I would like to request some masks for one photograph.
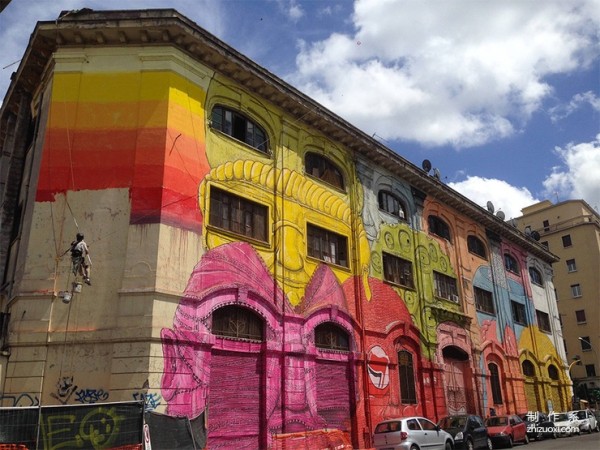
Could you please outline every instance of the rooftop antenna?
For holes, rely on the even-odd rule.
[[[423,170],[427,173],[429,173],[432,167],[432,166],[431,162],[427,159],[424,159],[421,166]]]
[[[436,180],[441,180],[441,174],[439,170],[440,169],[435,168],[433,169],[434,171],[434,178],[438,179]]]
[[[490,201],[488,201],[486,205],[488,211],[493,214],[495,210],[493,203]]]

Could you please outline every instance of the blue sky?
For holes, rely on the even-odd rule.
[[[441,172],[443,181],[483,207],[489,199],[510,218],[519,216],[521,208],[545,199],[555,202],[577,197],[600,210],[600,0],[267,0],[132,0],[128,2],[109,0],[13,0],[0,15],[0,98],[4,97],[12,72],[16,69],[37,20],[54,20],[62,10],[81,9],[174,8],[244,54],[418,166],[426,158]]]

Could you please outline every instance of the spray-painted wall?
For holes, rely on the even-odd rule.
[[[240,86],[170,48],[60,50],[52,74],[41,93],[46,121],[40,129],[41,161],[32,174],[37,186],[28,237],[28,250],[10,325],[12,352],[3,393],[3,406],[18,402],[65,404],[144,399],[149,410],[193,418],[208,411],[208,442],[212,449],[235,440],[237,448],[260,448],[272,445],[275,434],[335,427],[348,434],[356,446],[368,446],[375,422],[392,416],[419,414],[435,420],[450,412],[522,412],[551,395],[555,405],[567,398],[563,354],[556,350],[557,340],[535,330],[533,296],[527,272],[529,254],[501,240],[490,239],[479,224],[357,155]],[[257,240],[218,221],[215,191],[245,207],[264,210],[266,235]],[[92,283],[66,303],[60,294],[69,291],[74,280],[65,251],[77,231],[84,231],[92,256]],[[265,131],[269,145],[260,150],[216,129],[210,118],[214,106],[226,108]],[[550,363],[559,368],[559,379],[529,389],[519,359],[530,358],[541,375]],[[335,186],[319,173],[307,173],[305,161],[313,155],[337,168],[343,182]],[[315,256],[311,226],[338,240],[335,257]],[[397,258],[411,274],[402,283],[388,280],[385,258]],[[493,292],[495,314],[482,313],[476,308],[475,287]],[[380,210],[379,192],[391,193],[403,206],[404,217]],[[523,327],[512,320],[511,299],[525,305],[530,321]],[[490,363],[498,367],[502,402],[493,401]],[[428,221],[433,215],[449,226],[447,239],[431,232]],[[509,251],[520,263],[521,274],[507,274],[502,258]],[[485,246],[485,257],[468,251],[467,236],[476,236]],[[442,280],[454,280],[455,294],[440,296]],[[223,335],[223,319],[229,327],[248,328],[248,334]],[[552,304],[549,289],[533,291],[536,299]]]

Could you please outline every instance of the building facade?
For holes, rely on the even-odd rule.
[[[552,278],[553,253],[497,216],[455,192],[424,168],[416,167],[172,10],[104,11],[79,10],[37,25],[2,106],[0,120],[2,219],[0,261],[4,275],[2,290],[2,355],[0,359],[2,406],[68,405],[145,399],[146,408],[171,417],[202,418],[207,448],[274,448],[289,435],[337,429],[356,448],[370,447],[373,428],[380,419],[415,414],[436,420],[451,413],[472,412],[482,415],[568,409],[571,392]],[[65,252],[77,232],[83,232],[91,254],[91,286],[82,285]]]
[[[600,343],[600,255],[600,217],[597,211],[583,200],[569,200],[554,204],[547,200],[522,209],[523,216],[518,218],[519,228],[538,237],[541,243],[553,253],[560,257],[560,261],[554,265],[554,281],[566,350],[569,363],[580,359],[581,363],[572,366],[570,375],[577,385],[576,392],[577,397],[588,400],[592,406],[600,400],[600,361],[599,357]]]

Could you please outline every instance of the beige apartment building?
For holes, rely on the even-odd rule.
[[[517,219],[519,228],[529,235],[537,239],[553,253],[560,257],[560,261],[553,265],[554,281],[568,362],[574,362],[578,357],[581,361],[581,365],[576,363],[571,366],[570,374],[574,382],[575,391],[580,397],[593,396],[594,390],[600,388],[600,214],[583,200],[570,200],[554,204],[549,199],[522,209],[523,216]]]

